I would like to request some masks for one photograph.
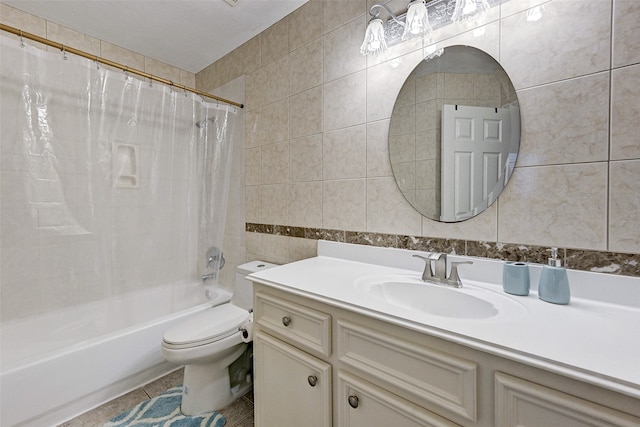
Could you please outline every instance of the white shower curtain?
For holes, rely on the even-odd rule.
[[[0,86],[1,226],[0,314],[3,326],[32,316],[42,315],[138,292],[149,293],[149,303],[166,305],[166,314],[205,301],[199,276],[213,270],[205,270],[204,251],[211,246],[222,247],[231,160],[231,139],[237,113],[235,107],[203,101],[200,97],[156,83],[150,83],[72,55],[44,51],[1,36]],[[141,321],[139,314],[109,306],[120,320]],[[173,298],[169,302],[153,299],[155,289],[169,290]],[[99,325],[86,337],[111,332],[111,325]],[[55,332],[79,325],[52,325],[48,335],[55,338]]]

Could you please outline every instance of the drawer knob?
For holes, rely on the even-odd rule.
[[[353,408],[357,408],[359,404],[359,400],[357,396],[353,395],[352,395],[348,397],[348,401],[349,405]]]
[[[288,327],[291,323],[291,318],[287,316],[284,316],[282,319],[282,324],[286,327]]]
[[[309,375],[311,376],[308,376],[308,382],[311,387],[315,387],[317,383],[317,376],[313,375]]]

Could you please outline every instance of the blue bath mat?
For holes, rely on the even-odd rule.
[[[163,427],[167,426],[176,427],[223,427],[226,423],[226,419],[220,414],[214,411],[194,416],[187,416],[183,414],[180,409],[182,394],[182,385],[168,390],[160,395],[139,404],[130,410],[123,413],[113,418],[108,422],[104,424],[104,427],[125,427],[129,426],[150,427]]]

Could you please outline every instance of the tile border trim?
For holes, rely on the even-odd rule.
[[[546,264],[549,255],[547,251],[548,247],[542,246],[495,242],[465,240],[366,232],[301,227],[282,225],[254,223],[245,223],[245,231],[249,232],[317,240],[325,240],[366,245],[414,250],[443,252],[445,253],[504,260]],[[567,268],[579,270],[636,277],[640,277],[640,254],[620,253],[569,248],[559,248],[559,252]]]

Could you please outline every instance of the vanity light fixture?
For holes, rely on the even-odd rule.
[[[490,7],[489,3],[485,0],[456,0],[455,8],[452,17],[452,21],[456,23],[460,23],[469,20],[471,20],[479,16],[482,16]]]
[[[387,47],[384,26],[382,19],[375,17],[370,20],[365,33],[365,37],[362,45],[360,51],[363,55],[376,54],[382,53]]]
[[[364,40],[360,50],[363,55],[378,54],[386,50],[388,39],[394,44],[414,38],[426,36],[431,30],[426,5],[424,0],[412,0],[409,5],[407,13],[397,16],[384,4],[375,4],[370,8],[369,13],[372,17],[368,24],[366,31]],[[391,19],[385,23],[380,17],[380,9],[384,9],[390,15]],[[442,0],[435,0],[439,2]]]
[[[360,51],[364,55],[380,54],[388,47],[412,39],[419,38],[424,39],[435,29],[453,22],[461,22],[472,19],[481,18],[490,7],[508,0],[411,0],[408,5],[406,13],[396,16],[385,4],[374,4],[368,12],[371,16]],[[380,16],[382,8],[391,16],[386,22]]]
[[[409,4],[406,16],[406,18],[402,40],[407,40],[420,37],[421,38],[427,36],[431,31],[431,27],[429,22],[428,13],[424,0],[412,0]]]
[[[375,4],[370,8],[369,13],[372,17],[369,22],[365,33],[365,37],[360,49],[360,51],[363,55],[378,54],[382,53],[387,47],[387,38],[385,25],[384,21],[380,18],[380,9],[385,9],[390,15],[392,20],[398,25],[404,28],[405,23],[399,20],[393,12],[385,5]]]

